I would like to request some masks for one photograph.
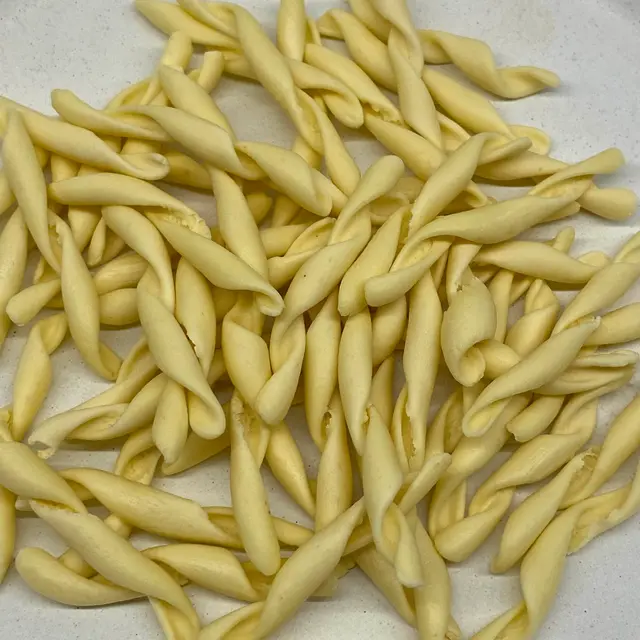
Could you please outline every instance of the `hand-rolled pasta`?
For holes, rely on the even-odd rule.
[[[475,263],[481,265],[494,265],[520,274],[542,279],[555,283],[576,284],[584,284],[600,269],[602,265],[594,265],[569,257],[565,253],[545,244],[531,241],[514,240],[482,248],[474,259]]]
[[[33,499],[31,505],[38,515],[55,529],[67,543],[79,553],[87,562],[112,583],[144,594],[151,597],[156,597],[174,607],[185,616],[190,626],[199,629],[197,616],[189,600],[177,583],[163,570],[150,560],[147,559],[128,542],[114,532],[99,518],[85,512],[74,512]]]
[[[425,29],[418,32],[426,64],[453,64],[478,86],[500,97],[511,99],[523,98],[549,88],[556,88],[560,82],[558,76],[551,71],[532,66],[497,67],[493,53],[486,43],[476,39],[445,32]]]
[[[368,408],[370,401],[373,374],[372,351],[372,324],[369,310],[366,308],[358,313],[347,318],[341,335],[338,356],[338,383],[345,416],[351,440],[357,453],[362,456],[364,454],[367,424],[369,419]]]
[[[443,356],[449,370],[456,380],[465,386],[474,386],[485,374],[485,359],[476,346],[480,342],[493,338],[496,330],[496,312],[494,303],[490,293],[486,286],[469,272],[464,277],[460,285],[460,289],[453,298],[448,309],[443,313],[440,334]]]
[[[253,269],[229,251],[218,244],[178,224],[165,220],[154,215],[151,220],[173,248],[194,267],[204,275],[214,286],[235,291],[251,291],[256,293],[256,302],[261,312],[270,316],[278,315],[282,311],[283,303],[281,296],[272,286]]]
[[[566,464],[565,470],[541,490],[539,498],[536,492],[510,515],[501,540],[500,550],[494,562],[495,570],[506,570],[521,557],[552,518],[565,498],[574,476],[585,462],[590,469],[593,451],[585,459],[578,457],[578,462],[571,463],[572,457],[589,441],[596,427],[597,415],[597,398],[622,386],[626,382],[622,381],[594,392],[579,394],[569,400],[555,422],[549,434],[541,434],[520,447],[505,464],[505,478],[511,475],[510,480],[515,483],[524,478],[546,478]],[[528,519],[527,512],[540,501],[546,506],[535,519],[529,519],[525,535],[512,536],[507,534],[524,518]]]
[[[395,106],[382,92],[369,77],[355,62],[335,51],[323,46],[312,43],[306,43],[304,61],[308,64],[318,68],[335,77],[341,82],[352,90],[365,107],[389,122],[403,123],[402,117],[399,111]]]
[[[334,218],[322,218],[309,226],[291,245],[283,256],[268,258],[269,282],[278,290],[291,281],[300,267],[314,254],[328,243],[335,222]]]
[[[155,358],[159,368],[175,381],[190,391],[201,400],[205,415],[198,417],[206,423],[198,428],[199,435],[212,439],[219,436],[225,429],[225,416],[219,401],[207,383],[206,376],[189,340],[172,314],[154,295],[138,287],[138,306],[140,321],[148,341],[150,350]]]
[[[636,234],[624,245],[615,257],[613,262],[595,274],[585,285],[565,309],[554,328],[554,333],[560,332],[583,318],[610,306],[626,292],[636,281],[640,276],[640,234]]]
[[[415,535],[409,520],[394,501],[404,481],[404,475],[396,457],[392,441],[387,427],[374,406],[368,409],[368,427],[362,457],[362,474],[364,499],[376,548],[395,568],[399,581],[404,585],[410,587],[422,586],[423,580]]]
[[[21,209],[16,209],[7,222],[0,236],[0,347],[3,344],[11,326],[12,317],[6,312],[12,300],[21,288],[27,264],[29,233]]]
[[[590,336],[585,344],[588,346],[595,346],[617,344],[633,341],[640,337],[640,317],[638,313],[640,310],[640,303],[631,303],[601,316],[601,323],[594,333]]]
[[[274,575],[280,568],[280,549],[278,539],[271,518],[264,485],[260,473],[260,467],[267,447],[263,442],[269,438],[269,432],[259,416],[252,413],[236,390],[232,397],[230,408],[230,424],[231,450],[230,471],[231,493],[236,521],[241,540],[249,558],[259,571],[266,575]],[[251,447],[249,442],[254,442],[258,439],[258,446]]]
[[[428,523],[428,531],[433,540],[441,531],[463,519],[465,514],[465,506],[466,480],[494,457],[506,443],[510,435],[507,429],[508,423],[526,407],[530,398],[523,394],[510,397],[506,408],[487,431],[481,436],[473,437],[463,436],[452,453],[451,464],[435,488],[430,505]]]
[[[462,425],[463,431],[467,436],[481,435],[489,428],[495,418],[505,406],[508,398],[521,393],[535,390],[560,376],[571,364],[578,354],[586,339],[598,326],[599,319],[586,319],[577,325],[553,336],[543,343],[507,372],[493,381],[484,389],[464,416]]]
[[[428,271],[411,291],[409,298],[408,318],[403,357],[403,367],[406,381],[397,401],[393,419],[392,432],[398,458],[405,474],[410,470],[415,470],[421,467],[425,459],[427,421],[431,398],[435,385],[440,355],[440,333],[443,317],[441,303],[430,271]]]
[[[23,219],[42,256],[56,272],[60,272],[60,255],[52,241],[49,229],[49,215],[47,207],[47,196],[45,178],[34,147],[24,125],[21,114],[16,111],[10,111],[8,119],[8,124],[2,147],[2,156],[5,174],[10,188],[13,193],[20,208]]]
[[[159,180],[166,176],[169,169],[168,162],[159,154],[118,154],[107,144],[91,131],[33,112],[24,112],[22,116],[23,123],[33,143],[49,151],[83,164],[95,167],[104,171],[113,171],[145,180]]]
[[[532,637],[543,623],[556,595],[567,555],[576,552],[597,536],[625,521],[640,509],[640,471],[637,471],[632,481],[616,490],[581,501],[557,516],[538,538],[523,560],[520,573],[520,580],[524,600],[474,635],[474,640],[491,640],[501,638],[516,640]]]
[[[180,31],[185,33],[194,43],[212,47],[228,48],[235,49],[238,45],[237,40],[226,32],[222,32],[199,20],[181,7],[173,3],[159,0],[135,0],[136,10],[144,16],[148,21],[165,34],[172,34]]]
[[[319,531],[328,525],[349,508],[352,500],[353,488],[352,467],[348,442],[346,422],[338,393],[335,391],[323,417],[322,426],[321,456],[319,464],[316,482],[316,497],[315,530]]]
[[[31,330],[24,347],[15,373],[13,385],[13,395],[11,411],[11,433],[14,440],[21,441],[30,427],[36,415],[45,399],[50,387],[52,378],[52,367],[50,359],[50,355],[59,347],[67,333],[67,320],[65,314],[57,314],[40,320]]]
[[[62,220],[58,220],[56,228],[61,240],[62,247],[61,272],[61,291],[70,333],[75,343],[86,362],[99,374],[109,380],[115,380],[121,363],[120,358],[107,347],[100,342],[99,337],[100,323],[98,294],[94,283],[81,255],[78,251],[69,228]]]
[[[0,168],[0,216],[7,212],[11,206],[15,201],[15,197],[9,185],[9,182],[5,170]],[[43,150],[36,147],[35,150],[36,156],[40,166],[44,169],[49,159],[49,154]]]
[[[153,268],[160,285],[160,297],[169,310],[173,310],[175,301],[174,285],[170,259],[164,240],[154,225],[142,215],[132,208],[124,206],[104,206],[102,210],[102,215],[107,225]]]
[[[306,419],[310,434],[319,450],[323,451],[327,435],[325,431],[326,423],[335,417],[329,406],[337,401],[331,401],[338,382],[338,369],[340,338],[342,333],[342,328],[337,306],[338,295],[336,290],[327,297],[318,313],[306,332],[306,343],[303,367],[303,374]],[[338,415],[343,416],[341,404]]]
[[[264,638],[291,617],[304,601],[310,597],[331,574],[339,562],[351,533],[364,516],[364,504],[361,499],[295,551],[275,576],[261,612],[256,633],[256,638]]]

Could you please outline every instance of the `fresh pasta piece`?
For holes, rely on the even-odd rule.
[[[18,363],[13,384],[13,395],[11,411],[11,433],[14,440],[21,441],[26,434],[45,399],[50,387],[53,375],[50,355],[59,347],[67,333],[67,320],[65,314],[57,314],[41,320],[31,329]]]
[[[61,277],[61,291],[69,326],[69,331],[75,343],[86,362],[99,374],[109,380],[115,380],[121,363],[120,358],[99,340],[100,316],[98,294],[94,283],[81,255],[78,251],[68,226],[59,219],[56,226],[62,244]]]
[[[497,67],[492,51],[485,43],[479,40],[441,31],[429,30],[419,30],[418,32],[426,64],[453,64],[478,86],[500,97],[514,99],[526,97],[549,88],[556,88],[561,81],[554,72],[536,67],[525,66],[509,67]]]
[[[16,209],[5,225],[0,235],[0,346],[4,343],[14,318],[9,314],[11,302],[21,289],[27,264],[29,232],[22,213],[20,209]]]
[[[93,166],[105,171],[114,171],[145,180],[160,180],[168,173],[168,164],[162,155],[153,154],[118,155],[94,133],[80,127],[31,112],[22,114],[23,123],[33,143],[49,151],[86,165]]]
[[[263,278],[253,269],[230,252],[211,240],[172,222],[153,216],[151,220],[173,248],[194,267],[204,275],[214,286],[235,291],[253,291],[256,295],[256,301],[261,312],[270,316],[278,315],[282,311],[283,303],[280,294]]]
[[[160,285],[160,297],[169,310],[173,310],[175,302],[174,283],[169,254],[162,237],[154,225],[142,215],[132,208],[123,206],[104,206],[102,210],[102,216],[108,226],[116,233],[140,256],[153,268]]]
[[[50,233],[50,226],[45,179],[33,145],[26,130],[20,112],[10,111],[8,119],[8,124],[2,147],[2,156],[5,174],[11,190],[14,194],[27,228],[43,257],[56,272],[60,272],[60,255],[52,241]]]
[[[206,426],[200,426],[198,430],[201,436],[205,434],[210,439],[217,437],[225,430],[225,419],[223,410],[217,398],[210,388],[206,380],[206,376],[189,340],[174,317],[158,298],[139,287],[138,292],[138,308],[142,327],[149,342],[149,347],[160,369],[199,398],[204,415],[200,419],[206,420]]]
[[[343,327],[338,355],[338,385],[351,440],[357,453],[362,456],[364,453],[367,434],[367,424],[370,420],[368,410],[372,385],[373,372],[372,353],[372,324],[369,310],[366,308],[357,314],[348,317]]]
[[[9,185],[8,177],[4,169],[0,169],[0,216],[7,212],[11,206],[15,201],[15,197],[13,192]],[[49,159],[49,154],[36,146],[35,151],[39,165],[44,169]]]
[[[310,225],[291,245],[283,256],[268,258],[269,281],[276,289],[280,289],[292,280],[298,270],[307,260],[328,243],[335,222],[334,218],[323,218]]]
[[[238,45],[238,41],[227,33],[213,28],[190,14],[180,6],[173,3],[159,0],[135,0],[136,10],[142,14],[148,21],[165,34],[172,34],[179,31],[184,32],[194,43],[212,47],[228,48],[235,49]]]
[[[271,519],[264,486],[260,474],[260,468],[267,446],[264,442],[270,437],[267,428],[258,416],[249,414],[250,410],[236,390],[232,397],[230,408],[230,435],[231,439],[230,460],[230,472],[231,494],[234,507],[234,513],[241,540],[249,558],[259,571],[266,575],[274,575],[280,568],[280,549],[277,535]],[[251,447],[252,442],[257,446]]]
[[[513,240],[506,242],[482,248],[474,259],[475,263],[481,265],[494,265],[520,274],[542,279],[555,283],[574,284],[585,284],[603,265],[594,265],[569,257],[563,252],[542,243],[518,240]]]
[[[481,393],[463,418],[462,429],[467,436],[481,435],[489,428],[495,418],[504,408],[509,397],[537,389],[561,375],[570,365],[581,349],[588,335],[593,332],[600,322],[596,319],[585,319],[583,322],[552,337],[535,349],[506,373],[492,381]]]
[[[352,466],[348,442],[346,423],[339,394],[335,392],[323,417],[321,437],[321,457],[318,466],[316,489],[315,531],[319,531],[327,526],[348,509],[352,502],[353,492]]]
[[[363,517],[364,505],[361,499],[326,527],[317,533],[307,542],[297,549],[285,563],[275,577],[260,614],[256,636],[265,637],[292,616],[305,600],[309,598],[330,575],[340,560],[350,534]]]
[[[64,204],[75,205],[87,204],[92,205],[117,205],[161,208],[165,213],[155,215],[164,216],[168,219],[173,219],[205,237],[210,237],[209,228],[199,215],[179,200],[173,197],[154,186],[136,178],[110,173],[100,173],[73,178],[49,185],[49,194],[51,198]]]
[[[368,410],[368,427],[362,457],[362,471],[364,499],[375,546],[386,559],[394,565],[399,581],[404,585],[410,587],[418,587],[423,584],[423,580],[415,535],[408,519],[394,500],[403,483],[404,475],[396,457],[392,441],[387,427],[374,406]]]
[[[325,432],[326,422],[336,418],[329,406],[336,403],[334,411],[343,417],[341,404],[336,400],[332,400],[338,381],[339,346],[342,328],[337,305],[338,293],[335,291],[327,297],[306,333],[306,343],[303,367],[304,399],[305,411],[309,433],[320,451],[324,450],[326,436]]]
[[[396,451],[404,473],[421,468],[425,460],[427,423],[428,414],[437,377],[440,354],[440,336],[443,317],[442,308],[431,273],[429,270],[411,291],[409,296],[408,317],[403,356],[403,366],[406,382],[398,398],[394,412],[392,431]]]
[[[442,531],[464,518],[465,506],[466,480],[491,460],[504,446],[510,436],[506,425],[528,405],[529,397],[523,394],[514,396],[509,400],[506,408],[487,431],[482,436],[473,437],[463,436],[452,453],[450,466],[436,485],[430,505],[428,521],[428,531],[433,540],[441,530]]]
[[[456,380],[465,386],[473,386],[484,376],[486,363],[483,354],[476,346],[481,342],[493,338],[496,331],[496,312],[494,303],[488,288],[469,272],[461,281],[459,290],[450,302],[450,307],[443,313],[440,335],[443,356],[449,370]]]
[[[490,640],[498,637],[513,639],[531,637],[540,627],[546,617],[556,595],[567,555],[576,552],[597,536],[625,521],[640,509],[640,476],[638,471],[631,482],[616,490],[581,501],[555,518],[535,542],[523,560],[520,572],[520,580],[524,600],[474,635],[475,640]]]
[[[636,234],[624,245],[615,257],[613,262],[595,274],[585,285],[565,309],[554,328],[554,333],[560,332],[583,318],[610,306],[626,292],[636,281],[640,275],[640,252],[637,247],[640,240],[640,235]]]
[[[353,91],[363,105],[368,109],[391,122],[402,123],[402,117],[399,111],[395,106],[381,91],[369,77],[358,65],[348,58],[326,47],[312,43],[306,43],[304,61],[308,64],[318,68],[335,77]]]
[[[595,346],[617,344],[633,341],[640,337],[640,329],[638,312],[640,309],[640,303],[631,303],[601,316],[601,323],[594,333],[590,336],[585,344],[588,346]]]
[[[342,316],[348,316],[358,313],[366,307],[365,291],[365,283],[368,279],[387,272],[392,264],[397,252],[407,212],[406,207],[400,207],[374,234],[365,248],[344,275],[339,287],[338,309]]]
[[[394,351],[401,345],[407,326],[408,318],[406,297],[402,296],[393,302],[378,308],[373,314],[372,319],[373,351],[372,350],[373,365],[376,366],[386,359],[392,356]]]

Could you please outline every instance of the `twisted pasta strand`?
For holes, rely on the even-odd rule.
[[[475,640],[487,640],[500,637],[514,639],[531,637],[539,628],[546,617],[557,591],[567,555],[576,552],[597,536],[625,521],[640,509],[640,475],[637,471],[634,479],[619,489],[579,502],[554,519],[536,541],[523,560],[520,574],[523,602],[502,615],[474,636]]]

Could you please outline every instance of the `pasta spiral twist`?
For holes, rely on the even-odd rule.
[[[567,555],[576,552],[597,536],[625,521],[640,509],[640,475],[637,471],[634,480],[619,489],[581,501],[557,516],[546,528],[530,549],[521,564],[520,581],[524,597],[523,602],[506,612],[473,636],[474,640],[490,640],[496,638],[507,638],[511,640],[531,637],[544,621],[557,591]]]

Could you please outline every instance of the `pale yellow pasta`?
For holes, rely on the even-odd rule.
[[[553,336],[543,343],[507,372],[494,380],[484,389],[464,416],[462,427],[467,436],[480,435],[486,431],[505,406],[508,398],[518,394],[538,389],[548,382],[554,380],[566,370],[577,356],[586,339],[598,326],[600,320],[588,318],[579,324]]]
[[[473,386],[484,376],[486,363],[484,356],[477,347],[478,343],[493,338],[496,331],[496,309],[491,294],[485,285],[472,275],[469,270],[460,283],[459,290],[450,302],[449,308],[443,313],[440,337],[443,356],[449,370],[456,380],[465,386]]]
[[[409,519],[394,501],[404,481],[404,474],[398,462],[388,429],[375,408],[371,407],[368,411],[368,426],[362,456],[362,474],[364,499],[374,542],[381,554],[394,566],[400,582],[407,587],[417,587],[422,585],[423,581],[418,550],[414,532]]]
[[[169,136],[150,120],[139,116],[120,116],[116,113],[110,113],[96,109],[84,102],[69,90],[56,89],[51,92],[51,103],[56,112],[69,123],[82,127],[100,135],[119,137],[130,137],[147,141],[165,142],[169,140]]]
[[[292,280],[298,270],[307,260],[328,243],[335,222],[334,218],[323,218],[310,225],[290,246],[284,255],[268,259],[269,282],[278,290]]]
[[[98,373],[109,380],[116,378],[121,362],[120,358],[99,340],[100,318],[98,294],[94,283],[81,255],[78,251],[69,228],[64,222],[58,220],[56,227],[62,243],[61,278],[61,291],[69,326],[69,331],[84,360]]]
[[[188,3],[183,1],[177,5],[173,3],[156,0],[135,0],[135,8],[157,28],[168,35],[181,30],[195,43],[212,47],[231,48],[236,48],[238,44],[235,38],[230,36],[228,31],[220,31],[219,26],[215,28],[202,21],[201,15],[191,16],[193,10],[192,6],[200,3]],[[221,25],[217,20],[214,25]],[[214,19],[212,14],[210,21]]]
[[[248,436],[257,436],[262,441],[269,438],[269,432],[259,416],[250,413],[250,408],[246,406],[241,396],[235,391],[230,406],[230,436],[231,440],[230,459],[230,478],[231,494],[234,507],[234,514],[241,540],[249,558],[259,571],[266,575],[274,575],[280,568],[280,549],[277,535],[271,519],[264,486],[260,473],[260,468],[266,448],[264,444],[251,449]]]
[[[395,446],[401,466],[405,474],[410,470],[414,471],[422,467],[425,459],[427,422],[429,409],[438,371],[441,347],[440,340],[443,312],[434,282],[429,270],[411,291],[409,298],[407,327],[403,355],[403,366],[406,382],[398,398],[394,412],[392,431]]]
[[[402,123],[402,117],[399,111],[395,106],[380,90],[364,71],[350,59],[326,47],[312,43],[306,43],[304,61],[310,65],[316,67],[329,74],[335,76],[338,80],[351,89],[365,107],[381,117],[391,122]]]
[[[633,341],[640,337],[640,331],[638,311],[640,310],[640,303],[631,303],[601,316],[601,323],[597,330],[588,338],[586,345],[592,346],[616,344]]]
[[[504,446],[510,435],[507,429],[508,422],[527,406],[529,398],[526,394],[511,396],[505,409],[483,435],[470,438],[465,436],[459,441],[451,457],[451,464],[434,489],[429,511],[428,530],[432,540],[441,531],[463,519],[465,514],[465,484],[467,479],[491,460]]]
[[[625,244],[615,257],[613,262],[595,274],[585,285],[565,309],[554,328],[554,333],[559,332],[583,318],[610,306],[623,295],[636,281],[640,275],[640,253],[637,249],[640,237],[637,233]]]
[[[172,247],[176,251],[207,278],[214,286],[235,291],[253,291],[256,295],[256,302],[261,312],[270,316],[278,315],[282,311],[283,303],[280,294],[261,276],[232,253],[211,240],[172,222],[153,216],[151,220]]]
[[[67,333],[67,320],[64,314],[57,314],[41,320],[31,329],[18,363],[13,382],[13,394],[11,410],[11,435],[14,440],[21,441],[30,427],[37,413],[41,407],[46,397],[50,387],[53,375],[50,355],[59,347]]]
[[[407,211],[407,207],[401,207],[375,232],[366,247],[345,273],[339,287],[338,309],[342,316],[348,316],[358,313],[366,307],[365,291],[365,283],[368,279],[387,272],[390,268],[396,255],[404,226]]]
[[[16,209],[5,225],[0,236],[0,346],[3,344],[10,329],[13,318],[9,315],[7,311],[14,296],[20,291],[25,273],[27,262],[29,234],[21,209]]]
[[[352,466],[349,449],[346,423],[339,394],[335,391],[324,413],[321,425],[322,430],[318,437],[322,438],[320,443],[322,452],[318,466],[316,489],[315,530],[319,531],[327,526],[332,522],[342,513],[348,509],[352,502],[353,492]]]
[[[26,130],[19,112],[12,110],[9,114],[7,130],[3,141],[2,154],[4,169],[11,190],[14,194],[26,226],[42,256],[56,272],[60,272],[60,255],[51,239],[45,179],[33,145]]]
[[[391,356],[400,345],[405,334],[408,318],[406,297],[402,296],[393,302],[378,308],[374,311],[372,319],[373,350],[372,355],[374,367],[378,365],[383,361]]]
[[[138,307],[141,323],[151,351],[160,369],[171,378],[198,397],[201,402],[198,406],[198,412],[202,411],[202,418],[207,426],[198,427],[199,435],[212,439],[219,436],[225,430],[225,418],[220,403],[208,384],[200,362],[189,339],[171,313],[162,303],[158,297],[138,287]],[[191,418],[192,429],[196,421]]]
[[[306,343],[303,366],[304,398],[305,413],[310,434],[318,448],[323,452],[327,435],[324,433],[326,422],[343,418],[341,403],[337,399],[332,400],[338,381],[338,356],[342,328],[337,306],[338,294],[335,290],[327,298],[306,332]],[[334,412],[340,417],[336,417],[330,408],[330,404],[335,404]]]
[[[394,395],[395,359],[392,355],[381,362],[372,377],[370,398],[371,404],[378,412],[383,423],[387,425],[392,425],[394,406]]]
[[[349,536],[364,514],[364,505],[361,499],[295,551],[275,577],[260,614],[256,635],[259,638],[265,637],[290,618],[306,599],[310,597],[330,575],[342,557]]]
[[[499,244],[483,247],[474,259],[475,263],[481,265],[493,265],[524,275],[531,276],[553,282],[568,284],[585,284],[603,265],[594,265],[569,257],[563,252],[542,243],[519,240],[513,240]]]
[[[540,627],[546,617],[556,595],[567,555],[576,552],[597,536],[625,521],[640,509],[640,475],[637,471],[633,480],[619,489],[578,502],[553,520],[536,541],[523,560],[519,577],[525,599],[472,637],[477,640],[489,640],[494,638],[517,639],[531,637]]]
[[[9,182],[5,170],[0,168],[0,216],[7,212],[11,206],[15,201],[15,196],[9,185]],[[35,151],[38,162],[43,169],[49,160],[49,154],[43,150],[36,147]]]
[[[118,155],[94,133],[83,128],[32,112],[24,112],[22,116],[23,123],[33,143],[49,151],[83,164],[95,167],[105,171],[113,171],[146,180],[160,180],[168,173],[168,164],[160,154]]]
[[[326,35],[329,30],[332,36],[344,41],[350,55],[353,59],[374,82],[391,91],[395,91],[397,87],[396,69],[392,66],[387,48],[354,14],[340,9],[331,9],[321,16],[318,25],[322,35]]]
[[[304,54],[304,49],[307,33],[307,25],[305,9],[303,0],[283,0],[280,4],[278,12],[277,35],[276,39],[278,48],[284,56],[298,61],[302,61]]]
[[[342,331],[338,356],[338,383],[345,416],[351,439],[357,453],[362,456],[364,451],[369,417],[367,410],[370,402],[373,372],[372,351],[372,324],[369,310],[366,308],[358,313],[347,318]]]
[[[503,98],[516,99],[531,95],[547,88],[556,88],[559,84],[559,77],[551,71],[532,66],[497,67],[492,51],[485,43],[479,40],[441,31],[424,29],[426,30],[417,30],[426,64],[453,64],[478,86]]]
[[[272,473],[291,498],[309,515],[314,516],[316,510],[315,501],[307,475],[303,458],[291,431],[286,422],[282,421],[278,424],[269,426],[270,434],[269,440],[265,455],[265,459]]]
[[[132,208],[123,206],[104,206],[102,210],[102,216],[108,226],[116,233],[140,256],[153,268],[160,284],[161,298],[168,309],[173,310],[175,302],[174,284],[169,255],[162,237],[153,224],[142,215]]]
[[[148,183],[132,177],[108,173],[81,176],[49,185],[49,195],[53,200],[70,205],[118,205],[160,208],[165,212],[156,215],[177,221],[205,237],[210,237],[209,228],[198,214],[179,200]]]

